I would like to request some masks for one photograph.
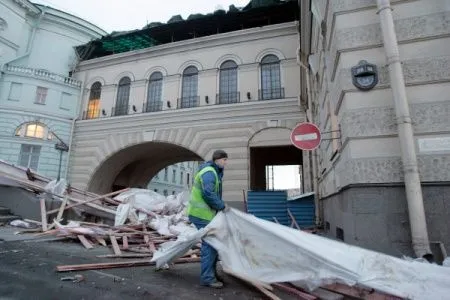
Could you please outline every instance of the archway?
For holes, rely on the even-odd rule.
[[[250,190],[264,190],[268,189],[269,176],[275,176],[268,174],[267,166],[299,166],[301,171],[303,168],[303,152],[290,144],[290,135],[291,129],[283,127],[273,127],[271,128],[266,128],[253,135],[249,142],[250,170]],[[299,186],[304,187],[304,183],[302,182]],[[303,181],[304,177],[302,173],[301,180]]]
[[[93,173],[88,185],[88,190],[94,192],[102,194],[125,187],[145,187],[148,183],[150,179],[165,167],[177,163],[187,161],[199,161],[203,160],[199,155],[183,147],[174,144],[159,142],[148,142],[127,147],[116,152],[103,161]]]

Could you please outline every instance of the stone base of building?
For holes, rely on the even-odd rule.
[[[404,186],[359,185],[357,186],[349,186],[343,189],[338,193],[321,200],[321,204],[323,211],[325,232],[328,236],[342,240],[347,243],[399,257],[404,255],[414,257],[412,246],[407,203]],[[423,196],[428,228],[429,237],[433,252],[436,258],[442,255],[442,247],[438,247],[441,241],[446,249],[450,249],[450,183],[445,184],[423,184]]]

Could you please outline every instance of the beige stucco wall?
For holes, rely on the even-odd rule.
[[[386,63],[379,22],[379,17],[376,13],[376,1],[353,1],[347,0],[333,1],[319,0],[313,1],[326,24],[325,37],[321,36],[319,28],[314,22],[313,28],[312,53],[317,53],[320,62],[318,76],[313,78],[313,83],[316,121],[322,130],[327,131],[332,130],[331,121],[334,114],[341,129],[342,136],[338,154],[333,156],[333,144],[329,141],[323,143],[318,154],[319,158],[320,190],[322,198],[330,195],[351,184],[360,183],[394,183],[403,181],[399,145],[395,120],[395,114]],[[414,125],[416,145],[420,168],[421,180],[425,182],[437,182],[450,181],[447,162],[450,157],[450,146],[442,146],[445,142],[450,145],[450,120],[449,116],[450,102],[450,26],[450,3],[444,0],[422,1],[401,1],[391,1],[410,107]],[[359,91],[353,84],[350,69],[361,60],[366,60],[370,63],[377,65],[379,72],[379,83],[373,90],[366,92]],[[441,146],[437,149],[437,139],[428,143],[427,148],[419,147],[419,143],[424,143],[423,138],[440,137]]]
[[[82,120],[76,122],[69,178],[73,185],[105,193],[114,179],[121,172],[121,181],[124,185],[144,179],[148,180],[167,164],[193,159],[209,159],[215,149],[225,149],[231,157],[224,178],[224,200],[242,202],[242,191],[249,189],[249,140],[255,141],[256,146],[290,145],[288,131],[306,118],[298,104],[300,71],[296,61],[296,50],[298,46],[298,36],[296,23],[287,23],[194,39],[82,62],[75,76],[84,82],[83,105],[82,110],[86,109],[91,85],[96,81],[102,82],[101,108],[109,112],[115,101],[118,80],[126,74],[132,79],[130,104],[137,107],[137,113],[118,117],[107,117],[94,120]],[[258,90],[260,86],[260,62],[265,54],[276,54],[281,60],[281,84],[285,91],[285,98],[258,102]],[[218,91],[218,66],[227,59],[233,59],[238,65],[238,90],[241,94],[241,103],[224,105],[213,105]],[[176,109],[176,104],[181,92],[181,74],[190,64],[199,68],[199,85],[200,107],[185,109]],[[163,87],[164,111],[141,114],[142,105],[146,98],[147,80],[153,71],[161,71],[164,76]],[[161,143],[166,143],[167,148],[158,148]],[[209,106],[205,101],[205,96],[210,98]],[[167,100],[171,102],[171,109],[166,106]],[[252,96],[247,100],[247,92]],[[303,155],[299,149],[299,156]]]

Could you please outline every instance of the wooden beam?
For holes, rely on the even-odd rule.
[[[110,235],[109,237],[110,237],[111,242],[115,255],[121,255],[122,253],[119,247],[117,240],[115,236]]]
[[[114,192],[110,193],[100,196],[84,201],[69,205],[64,208],[64,210],[82,205],[103,199],[103,198],[111,196],[116,195],[129,190],[129,188],[127,188]],[[47,215],[55,213],[59,211],[59,209],[55,209],[50,211],[49,212],[48,210]],[[68,198],[72,200],[75,198],[69,197]],[[80,201],[79,199],[75,199],[75,201]]]
[[[47,231],[47,221],[46,206],[45,199],[41,197],[40,199],[40,203],[41,217],[42,229],[44,232]]]
[[[301,230],[296,220],[295,221],[295,217],[292,214],[289,208],[287,210],[289,216],[292,221],[291,226],[291,228],[293,224],[298,230]]]
[[[57,266],[56,269],[59,272],[79,271],[88,270],[108,269],[117,268],[135,267],[146,266],[151,266],[156,265],[156,262],[152,262],[147,259],[146,260],[130,261],[123,262],[105,263],[84,264],[78,265],[69,265]],[[179,264],[199,262],[200,260],[199,258],[195,259],[189,258],[180,258],[171,263]]]
[[[78,238],[83,245],[86,249],[92,249],[93,247],[93,245],[88,241],[84,235],[77,235]]]
[[[303,292],[293,287],[290,287],[284,284],[277,283],[273,283],[272,285],[280,289],[297,297],[301,300],[314,300],[318,299],[316,296]]]

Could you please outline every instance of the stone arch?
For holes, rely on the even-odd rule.
[[[144,79],[147,80],[149,79],[151,75],[155,72],[161,72],[165,78],[165,76],[168,76],[168,70],[161,66],[154,66],[147,70],[147,73],[146,71]]]
[[[102,89],[106,84],[106,82],[104,78],[100,76],[96,76],[90,79],[89,79],[85,85],[85,89],[89,90],[96,81],[100,82],[102,86]]]
[[[113,83],[116,85],[118,85],[120,80],[124,77],[129,77],[132,83],[133,82],[135,81],[135,77],[133,73],[129,71],[125,71],[123,72],[122,72],[116,76]]]
[[[260,63],[264,56],[265,57],[267,55],[272,54],[276,56],[281,60],[286,59],[286,57],[280,50],[273,48],[268,48],[270,49],[266,49],[258,53],[258,54],[255,59],[256,64],[257,63]]]
[[[222,64],[223,63],[228,60],[231,60],[235,62],[238,66],[238,67],[243,64],[243,63],[242,59],[238,56],[234,54],[226,54],[221,57],[216,61],[215,66],[216,69],[219,69]]]
[[[250,138],[248,142],[248,147],[267,146],[271,146],[290,145],[290,133],[292,128],[284,126],[278,126],[276,127],[266,127],[259,130],[254,133]]]
[[[194,60],[189,60],[182,64],[178,70],[178,74],[183,74],[184,70],[188,67],[191,66],[195,66],[198,70],[199,72],[203,70],[204,69],[202,64],[198,61]]]

